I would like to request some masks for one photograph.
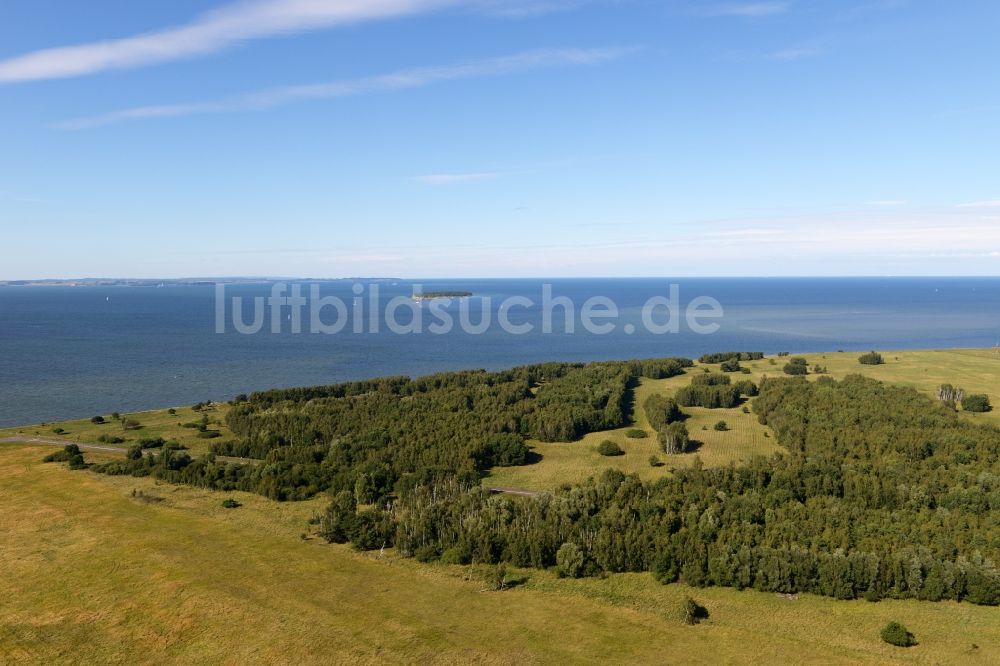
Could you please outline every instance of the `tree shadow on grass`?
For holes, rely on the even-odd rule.
[[[696,453],[704,446],[704,442],[698,440],[693,439],[689,440],[687,448],[684,453],[689,454]]]
[[[509,577],[505,579],[504,584],[505,589],[512,589],[519,586],[525,585],[530,579],[530,577],[526,575],[515,577]]]
[[[525,455],[525,460],[524,465],[532,465],[540,463],[544,459],[543,455],[533,450],[529,450]]]

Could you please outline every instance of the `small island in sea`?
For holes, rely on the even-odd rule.
[[[453,298],[463,298],[473,296],[472,292],[464,291],[430,291],[412,295],[412,298],[417,301],[422,301],[438,299]]]

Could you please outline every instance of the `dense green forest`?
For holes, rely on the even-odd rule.
[[[500,497],[448,483],[418,488],[392,505],[362,515],[355,537],[363,548],[385,540],[420,558],[464,562],[506,561],[523,566],[553,566],[560,547],[569,542],[584,553],[586,573],[653,570],[662,581],[682,580],[693,585],[720,585],[790,593],[804,591],[840,598],[964,599],[978,604],[1000,604],[1000,573],[995,566],[1000,549],[1000,430],[961,422],[954,412],[910,390],[854,376],[841,381],[767,380],[754,406],[760,418],[774,428],[789,454],[736,467],[679,469],[674,476],[649,485],[614,470],[589,483],[529,499]],[[333,505],[326,524],[358,518]],[[329,533],[335,539],[351,535],[349,531]]]
[[[219,489],[256,492],[278,500],[305,499],[323,491],[351,491],[362,504],[385,502],[422,485],[454,478],[463,488],[477,485],[485,472],[495,466],[523,464],[531,459],[524,439],[570,442],[592,432],[625,426],[631,418],[632,389],[640,377],[657,379],[678,375],[693,364],[685,358],[588,364],[546,363],[497,372],[473,371],[443,373],[415,379],[396,377],[326,386],[255,393],[231,408],[226,423],[239,439],[213,444],[213,455],[193,459],[185,453],[169,452],[95,466],[96,471],[112,474],[150,474],[169,481]],[[219,462],[215,456],[253,458],[263,462],[251,465]]]
[[[652,570],[660,580],[785,592],[805,591],[835,597],[956,599],[991,605],[1000,604],[1000,430],[960,419],[953,407],[912,390],[852,375],[839,382],[824,376],[813,382],[797,377],[733,383],[726,374],[693,374],[691,385],[677,390],[677,400],[656,396],[644,406],[667,454],[685,449],[670,438],[683,427],[683,405],[732,406],[749,396],[758,419],[772,428],[787,453],[711,470],[696,463],[652,484],[614,470],[579,486],[565,486],[532,498],[492,495],[478,483],[491,466],[531,463],[526,438],[560,441],[631,423],[632,389],[640,377],[662,378],[681,374],[691,361],[665,359],[588,364],[548,363],[498,372],[473,371],[257,393],[234,406],[226,420],[239,440],[214,444],[214,454],[193,460],[184,452],[170,451],[92,467],[104,473],[145,475],[212,488],[250,490],[277,499],[301,499],[327,490],[333,499],[319,526],[325,538],[367,549],[389,546],[420,559],[549,567],[571,551],[583,563],[571,575]],[[215,454],[260,459],[258,464],[222,463]]]

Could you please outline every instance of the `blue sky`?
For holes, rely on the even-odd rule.
[[[5,0],[0,13],[0,279],[97,276],[162,277],[230,275],[355,276],[583,276],[1000,274],[1000,39],[1000,3],[989,0],[948,3],[926,0],[670,1],[612,0],[254,0],[244,2]]]

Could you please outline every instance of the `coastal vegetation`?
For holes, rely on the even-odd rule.
[[[720,352],[716,353],[704,354],[697,359],[700,364],[710,364],[723,363],[729,361],[752,361],[764,359],[764,352]]]
[[[322,492],[355,491],[361,484],[373,503],[400,496],[412,489],[446,479],[455,479],[463,488],[478,485],[482,475],[490,468],[522,464],[528,459],[527,438],[549,441],[575,440],[587,434],[627,426],[633,389],[640,377],[664,378],[681,374],[692,362],[681,359],[654,360],[583,364],[548,363],[495,373],[476,371],[439,374],[413,380],[400,377],[313,388],[280,390],[254,394],[229,409],[225,421],[234,437],[213,445],[210,454],[195,458],[185,453],[103,463],[93,469],[108,474],[148,475],[174,482],[225,490],[247,490],[280,500],[303,500]],[[219,461],[217,457],[258,459],[263,464],[247,465]]]
[[[875,378],[912,386],[907,388],[846,376],[858,367],[856,355],[806,355],[830,369],[827,375],[778,379],[767,360],[746,362],[758,394],[730,409],[685,407],[678,423],[697,435],[693,453],[664,454],[646,412],[651,394],[670,399],[704,372],[691,366],[670,377],[634,376],[626,390],[624,417],[617,427],[586,432],[574,440],[545,442],[529,430],[512,439],[514,462],[522,450],[525,464],[474,469],[486,485],[549,477],[538,497],[491,496],[470,485],[457,493],[472,525],[504,515],[503,529],[473,530],[494,545],[472,558],[457,543],[447,548],[437,534],[406,547],[405,525],[420,530],[422,511],[436,511],[432,492],[450,492],[458,477],[446,474],[429,484],[400,489],[381,502],[366,478],[334,496],[278,505],[232,490],[244,508],[231,513],[240,523],[285,515],[288,533],[309,552],[316,543],[297,538],[308,521],[310,534],[323,534],[341,517],[343,535],[357,547],[374,549],[371,556],[331,550],[322,558],[345,558],[343,575],[355,575],[351,562],[378,561],[385,547],[398,565],[382,574],[387,588],[420,605],[424,594],[411,584],[411,577],[452,576],[473,594],[490,588],[493,573],[503,567],[502,586],[530,608],[550,595],[581,595],[599,608],[650,609],[657,635],[670,638],[671,649],[683,649],[686,597],[696,596],[712,613],[691,636],[712,631],[713,656],[738,653],[741,619],[759,616],[763,650],[782,649],[775,659],[796,659],[798,644],[811,647],[802,659],[843,660],[847,644],[862,646],[854,657],[913,652],[928,661],[989,663],[1000,640],[995,616],[977,616],[976,606],[946,600],[995,603],[996,522],[993,518],[996,468],[995,413],[954,410],[936,395],[941,385],[957,378],[975,394],[987,395],[997,374],[988,352],[899,352],[888,365],[870,367]],[[129,505],[162,512],[155,525],[163,527],[177,497],[201,497],[222,511],[218,494],[181,486],[155,486],[168,476],[97,476],[49,469],[44,475],[69,488],[79,484],[145,492]],[[597,502],[596,511],[564,524],[543,571],[517,545],[516,526],[551,514],[541,506],[573,506],[573,497]],[[644,552],[645,530],[670,553],[674,566],[631,567],[629,558]],[[878,627],[901,620],[920,637],[920,644],[907,652],[883,642]],[[161,412],[140,415],[142,439],[172,441],[184,416],[161,428]],[[119,459],[113,454],[80,450],[76,464],[94,469]],[[98,493],[92,502],[74,501],[74,513],[121,508],[114,500]],[[88,421],[55,423],[70,440],[100,428]],[[238,548],[230,547],[212,571],[249,566]],[[676,530],[656,516],[671,507],[675,492],[680,507],[693,500],[691,511],[679,511]],[[604,438],[616,442],[627,455],[604,458],[594,451]],[[12,501],[39,501],[19,485],[2,498],[6,510]],[[576,456],[589,462],[593,482],[574,474]],[[782,636],[774,635],[775,612],[786,604]],[[17,632],[0,639],[0,648],[30,640]],[[675,567],[677,583],[650,587],[649,575],[670,581]],[[215,455],[216,465],[262,467],[266,459],[243,466]],[[143,464],[160,465],[156,447],[144,453]],[[792,586],[772,587],[790,565]],[[77,586],[90,590],[100,579],[77,576]],[[47,603],[78,604],[78,600],[49,595]],[[223,424],[223,443],[241,440]],[[600,471],[617,467],[630,472],[610,477]],[[205,456],[192,452],[181,472]],[[216,418],[238,405],[215,405]],[[628,430],[641,430],[654,436],[627,438]],[[31,465],[17,462],[17,475],[27,475]],[[716,432],[712,424],[725,419],[729,430]],[[52,491],[33,474],[32,487]],[[762,520],[754,519],[753,506],[764,506]],[[173,646],[193,644],[176,633]],[[77,454],[59,450],[53,457],[67,459]],[[529,388],[539,396],[547,381]],[[616,634],[615,658],[624,653]],[[550,546],[543,540],[535,547],[543,554]],[[572,618],[561,612],[559,630]],[[829,600],[809,595],[808,590],[832,596]],[[252,542],[278,544],[259,535]],[[4,612],[21,612],[18,601]],[[343,510],[330,511],[339,496]],[[500,551],[494,562],[481,555]],[[719,571],[734,570],[729,581]],[[867,575],[873,568],[891,573]],[[449,521],[434,521],[447,531]],[[18,548],[33,548],[28,538]]]
[[[438,559],[543,568],[556,565],[558,547],[570,541],[582,549],[590,572],[652,571],[663,582],[743,587],[786,593],[807,592],[836,597],[950,599],[1000,605],[1000,574],[996,567],[1000,526],[990,513],[1000,504],[1000,490],[982,476],[1000,474],[1000,430],[964,422],[950,409],[914,391],[859,377],[761,380],[752,409],[759,422],[770,427],[787,453],[726,468],[688,467],[652,485],[618,472],[517,502],[494,497],[480,488],[478,479],[492,467],[528,461],[526,438],[565,440],[630,425],[633,387],[641,376],[681,374],[692,363],[679,359],[528,366],[498,373],[447,373],[414,380],[399,378],[255,394],[229,411],[226,422],[237,438],[214,447],[214,453],[260,459],[258,465],[219,464],[211,454],[197,459],[171,450],[94,466],[96,472],[144,476],[223,490],[250,490],[278,500],[306,499],[324,490],[335,496],[323,517],[321,533],[331,541],[349,541],[361,550],[391,547],[424,560]],[[690,384],[675,391],[676,399],[649,396],[643,404],[665,454],[683,454],[692,443],[678,405],[731,409],[742,397],[727,374],[693,373]],[[625,450],[608,438],[597,449],[602,456],[620,456]],[[713,430],[725,434],[730,426],[720,419]]]

